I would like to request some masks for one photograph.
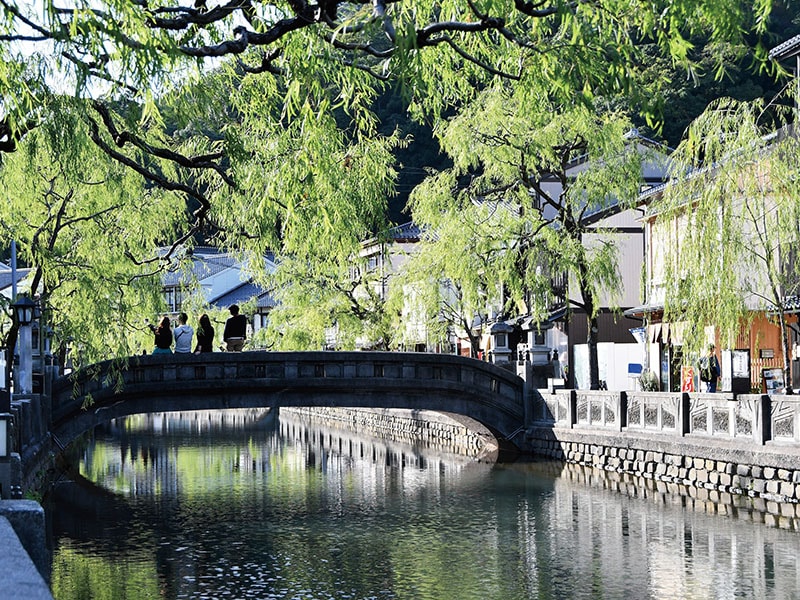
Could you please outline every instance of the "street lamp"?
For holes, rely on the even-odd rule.
[[[23,326],[30,325],[34,318],[37,307],[36,303],[31,298],[26,295],[20,295],[15,302],[11,305],[14,312],[15,318],[19,326]]]
[[[11,306],[16,320],[19,327],[18,331],[19,367],[16,375],[14,388],[15,394],[32,394],[32,329],[31,325],[36,315],[37,304],[27,295],[20,295]]]

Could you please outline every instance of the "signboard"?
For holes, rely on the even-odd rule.
[[[690,366],[682,366],[681,371],[681,392],[696,392],[695,379],[695,374],[693,366],[689,365]]]
[[[750,393],[751,389],[750,366],[750,349],[735,349],[721,351],[721,359],[720,363],[721,369],[720,391],[727,392],[732,392],[738,394],[745,394]]]
[[[731,350],[732,376],[735,378],[745,378],[749,380],[750,376],[749,354],[749,350]]]
[[[780,368],[764,368],[762,371],[762,388],[765,393],[769,395],[778,394],[783,394],[785,391],[784,387],[783,370]]]

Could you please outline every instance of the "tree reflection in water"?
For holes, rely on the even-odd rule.
[[[83,597],[124,598],[415,598],[424,599],[621,598],[791,598],[800,596],[796,559],[800,545],[799,534],[742,518],[714,514],[681,496],[629,485],[617,476],[548,461],[494,465],[437,450],[361,437],[343,430],[258,411],[144,415],[114,422],[71,450],[79,475],[57,485],[46,501],[54,538],[53,591],[58,600]]]

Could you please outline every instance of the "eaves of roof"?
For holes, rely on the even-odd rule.
[[[696,177],[709,173],[713,173],[726,167],[724,158],[722,161],[717,162],[687,171],[681,178],[674,177],[660,184],[651,187],[642,191],[639,195],[637,202],[638,206],[647,205],[651,199],[663,193],[668,186],[680,185],[684,182]],[[772,144],[788,137],[797,135],[795,125],[791,124],[763,136],[762,138],[766,145],[762,150],[763,153],[771,151]],[[646,213],[642,218],[645,219],[655,216],[659,213],[655,211]],[[800,36],[798,36],[798,51],[800,51]]]
[[[784,42],[772,49],[769,53],[769,58],[773,60],[780,60],[793,57],[800,54],[800,34]]]
[[[375,246],[380,243],[395,242],[419,242],[421,235],[421,228],[415,223],[409,220],[409,222],[390,228],[381,232],[378,236],[367,239],[362,242],[362,248],[369,248]]]
[[[248,301],[255,297],[259,308],[271,308],[275,306],[276,302],[270,293],[251,281],[247,281],[213,299],[208,303],[220,307],[227,307],[233,304],[240,304]]]
[[[623,311],[623,316],[631,318],[644,318],[650,315],[657,317],[660,317],[664,310],[664,303],[656,303],[654,304],[647,304],[634,307]]]
[[[395,241],[419,241],[421,230],[417,224],[412,221],[401,225],[394,227],[389,230],[389,238]]]
[[[4,290],[7,288],[11,287],[13,282],[12,271],[4,269],[0,271],[0,290]],[[16,270],[16,277],[17,283],[21,282],[30,273],[30,269],[26,268]]]

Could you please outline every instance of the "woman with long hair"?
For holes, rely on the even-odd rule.
[[[150,328],[154,335],[154,345],[153,354],[171,354],[172,352],[171,348],[173,340],[173,336],[170,324],[170,319],[165,315],[160,321],[157,327],[150,324]]]
[[[199,319],[196,334],[197,344],[194,352],[197,354],[208,352],[213,352],[214,329],[207,314],[202,314]]]

